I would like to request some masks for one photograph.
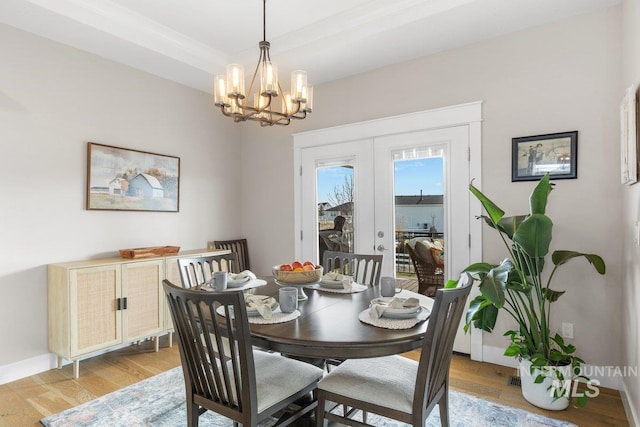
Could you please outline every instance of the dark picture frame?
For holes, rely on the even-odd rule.
[[[548,172],[551,179],[577,179],[577,153],[578,131],[564,132],[532,136],[512,138],[512,182],[521,181],[531,181],[538,180]]]
[[[164,212],[179,212],[180,171],[180,158],[173,156],[89,142],[87,152],[86,210],[95,210],[143,211]]]

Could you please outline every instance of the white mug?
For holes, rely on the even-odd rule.
[[[386,297],[393,297],[396,292],[396,279],[393,277],[383,276],[380,280],[380,292],[381,296]]]
[[[279,300],[280,310],[284,313],[290,313],[294,312],[297,308],[298,304],[298,292],[297,288],[293,287],[284,287],[279,290]]]
[[[213,272],[213,281],[212,286],[214,290],[218,290],[219,291],[225,290],[227,287],[227,272],[221,271],[215,271],[217,272]]]

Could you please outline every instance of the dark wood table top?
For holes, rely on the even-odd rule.
[[[275,324],[250,324],[254,345],[270,350],[302,357],[329,358],[357,358],[376,357],[402,353],[420,347],[429,321],[424,321],[409,329],[398,330],[384,329],[363,323],[358,318],[358,314],[369,306],[370,300],[380,296],[378,287],[374,287],[359,293],[344,294],[325,292],[310,288],[304,288],[309,299],[299,302],[298,306],[301,316],[293,321]],[[265,278],[267,285],[254,289],[254,294],[267,295],[277,298],[280,287],[270,278]],[[432,308],[433,299],[420,295],[421,305]]]

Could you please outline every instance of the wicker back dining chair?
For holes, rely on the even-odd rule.
[[[243,239],[227,240],[218,240],[209,242],[209,246],[214,249],[222,249],[229,250],[233,253],[236,253],[238,257],[238,263],[237,265],[238,271],[233,271],[231,272],[238,273],[245,270],[250,270],[250,265],[248,249],[247,239]]]
[[[436,294],[436,291],[444,286],[444,270],[436,264],[431,255],[424,257],[420,257],[412,246],[406,243],[405,248],[412,261],[418,281],[418,292],[425,295],[432,297]]]
[[[366,413],[373,413],[418,427],[424,426],[425,421],[435,406],[439,406],[441,426],[449,426],[448,396],[449,388],[449,371],[454,339],[464,312],[473,279],[465,272],[461,277],[456,288],[437,290],[421,352],[419,363],[399,355],[369,359],[350,359],[330,371],[318,385],[318,405],[316,413],[316,427],[322,427],[325,419],[342,424],[366,426],[366,419],[361,423],[356,423],[351,418],[360,410]],[[351,408],[343,413],[335,413],[334,408],[346,406]]]
[[[213,271],[223,271],[232,272],[237,270],[238,259],[237,254],[233,253],[224,254],[189,258],[179,258],[177,262],[179,267],[181,281],[184,288],[190,288],[201,285],[210,279]]]
[[[314,409],[317,404],[315,397],[317,383],[324,372],[315,366],[274,353],[253,350],[244,297],[242,291],[220,292],[205,292],[177,287],[165,279],[163,283],[177,335],[186,391],[187,426],[197,427],[200,414],[210,410],[246,427],[258,425],[283,409],[291,410],[294,402],[304,400],[290,416],[282,418],[275,426],[285,426]]]
[[[325,251],[323,255],[322,265],[325,274],[337,269],[340,273],[353,276],[355,282],[361,284],[365,284],[369,286],[379,286],[383,255],[372,255],[348,253],[331,251]]]

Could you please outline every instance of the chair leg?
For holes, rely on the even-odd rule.
[[[440,400],[438,404],[439,408],[441,423],[441,427],[449,427],[449,423],[448,392],[448,386],[445,385],[445,391]]]
[[[192,395],[187,395],[186,399],[187,421],[187,425],[190,427],[198,427],[199,423],[199,419],[200,413],[198,405],[193,403]]]
[[[316,427],[324,427],[324,416],[326,403],[324,395],[321,391],[318,390],[317,395],[317,404],[315,417],[316,419]]]

